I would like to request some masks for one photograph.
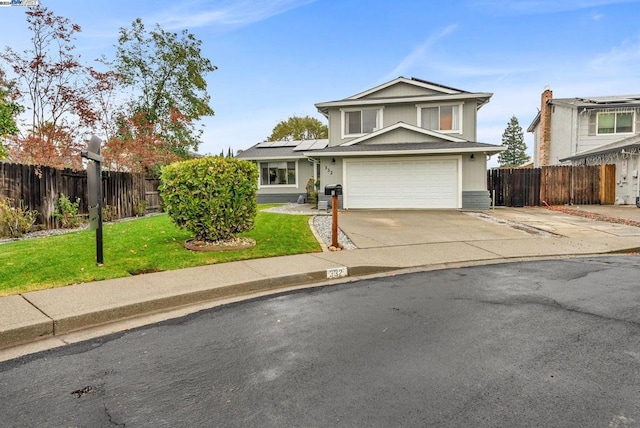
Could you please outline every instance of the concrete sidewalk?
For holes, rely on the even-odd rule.
[[[466,214],[456,211],[408,212],[354,211],[339,214],[340,226],[358,246],[357,250],[317,253],[243,261],[141,275],[125,278],[81,284],[0,298],[0,350],[0,360],[82,339],[82,335],[70,339],[72,333],[153,314],[163,314],[177,308],[183,314],[227,302],[299,287],[326,285],[359,279],[365,276],[410,269],[424,270],[484,263],[497,263],[525,259],[640,252],[640,228],[583,218],[538,208],[501,209]],[[34,344],[29,348],[9,348],[26,343]],[[129,328],[143,322],[115,328]]]

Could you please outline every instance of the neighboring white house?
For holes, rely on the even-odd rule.
[[[542,93],[540,111],[527,129],[534,134],[534,167],[566,164],[587,165],[616,164],[616,204],[632,204],[640,193],[638,174],[640,167],[640,95],[613,96],[580,98],[554,98],[551,90],[547,89]]]
[[[260,143],[239,154],[237,158],[255,161],[260,168],[259,202],[274,202],[295,201],[299,195],[304,193],[309,178],[320,181],[320,200],[329,199],[323,192],[324,186],[340,184],[344,190],[339,202],[344,209],[367,208],[384,208],[403,209],[422,208],[485,209],[491,206],[486,177],[487,157],[505,150],[500,146],[476,142],[477,111],[491,99],[492,94],[468,92],[418,79],[401,77],[341,100],[318,103],[316,107],[328,120],[329,140]]]

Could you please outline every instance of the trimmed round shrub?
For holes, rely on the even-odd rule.
[[[192,232],[196,240],[205,241],[216,241],[232,239],[237,234],[252,229],[257,211],[257,197],[258,171],[255,164],[233,158],[206,157],[171,164],[162,168],[160,192],[166,211],[175,224]]]

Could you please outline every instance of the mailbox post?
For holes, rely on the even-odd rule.
[[[334,185],[325,185],[325,196],[332,196],[332,246],[337,249],[341,248],[340,247],[338,237],[338,196],[342,195],[342,186],[339,184]]]
[[[102,225],[102,203],[101,162],[104,160],[100,153],[102,141],[97,136],[93,135],[88,144],[87,151],[81,152],[81,156],[91,161],[87,167],[87,177],[88,197],[90,230],[96,230],[96,260],[98,266],[102,266],[104,262],[103,255]]]

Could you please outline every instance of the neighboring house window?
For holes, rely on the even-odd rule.
[[[456,104],[454,105],[428,106],[418,106],[418,122],[419,126],[425,129],[447,132],[462,132],[462,104]]]
[[[260,182],[262,186],[277,185],[296,185],[296,162],[292,161],[282,161],[278,162],[260,162]]]
[[[597,134],[608,134],[629,133],[633,133],[633,128],[634,112],[600,112],[597,116]]]
[[[381,127],[382,119],[382,110],[378,108],[374,109],[346,110],[343,110],[343,137],[345,136],[360,135],[373,132]]]

